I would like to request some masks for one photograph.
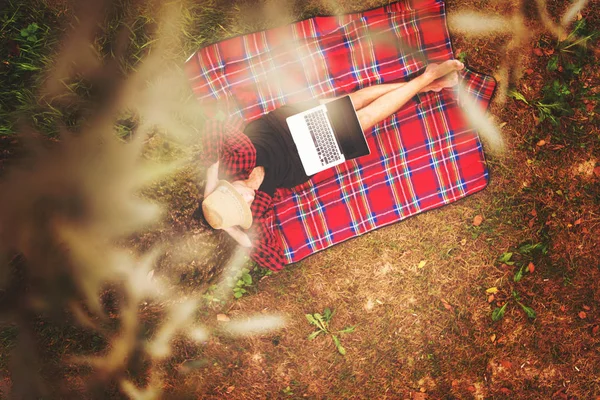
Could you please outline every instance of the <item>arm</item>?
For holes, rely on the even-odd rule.
[[[235,240],[242,246],[245,247],[252,247],[252,244],[250,239],[248,235],[239,228],[237,227],[233,227],[229,228],[225,228],[224,230]]]
[[[207,169],[206,178],[206,182],[204,192],[204,196],[207,197],[216,187],[218,182],[218,178],[219,160],[213,164]]]

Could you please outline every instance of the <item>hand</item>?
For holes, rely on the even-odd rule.
[[[238,242],[241,246],[249,248],[252,247],[252,243],[248,235],[238,227],[231,227],[229,228],[225,228],[224,230],[234,239]]]

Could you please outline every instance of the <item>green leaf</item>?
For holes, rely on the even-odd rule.
[[[323,332],[322,330],[318,330],[314,332],[313,332],[308,336],[308,340],[314,340],[317,336]]]
[[[344,329],[339,331],[339,333],[349,333],[354,332],[355,328],[354,326],[350,326],[345,328]]]
[[[37,41],[37,38],[35,36],[31,35],[27,37],[27,39],[29,42],[33,42]]]
[[[244,283],[241,279],[239,280],[237,280],[236,285],[236,286],[241,287],[245,284]]]
[[[513,278],[514,282],[518,282],[522,279],[523,275],[523,267],[521,267],[515,274]]]
[[[513,253],[511,252],[505,252],[500,256],[499,261],[503,263],[508,263],[512,257]]]
[[[234,297],[237,299],[241,298],[243,295],[243,293],[242,293],[238,291],[239,292],[234,292]]]
[[[522,101],[527,104],[529,104],[526,98],[521,93],[514,90],[510,90],[508,93],[509,97],[511,97],[517,100]]]
[[[330,308],[325,308],[323,315],[325,320],[328,321],[331,319],[332,314]]]
[[[314,316],[317,321],[319,325],[318,326],[325,331],[327,331],[327,324],[323,319],[323,318],[320,313],[315,313]]]
[[[558,68],[558,55],[554,55],[548,61],[546,69],[549,71],[556,71]]]
[[[494,322],[498,321],[504,317],[506,306],[507,308],[508,303],[506,303],[500,308],[495,308],[492,313],[492,319]]]
[[[534,319],[537,317],[536,313],[533,309],[522,304],[520,304],[522,308],[525,312],[529,318]]]
[[[316,320],[315,319],[312,314],[305,314],[305,316],[309,323],[314,324],[312,325],[318,326],[318,324]]]
[[[22,29],[20,32],[20,33],[22,37],[26,37],[29,36],[29,32],[25,29]]]
[[[247,273],[245,273],[242,277],[243,280],[246,285],[251,285],[252,283],[252,276]]]
[[[336,335],[332,335],[332,338],[335,344],[337,349],[340,354],[345,355],[346,353],[346,351],[344,347],[342,346],[340,341]]]

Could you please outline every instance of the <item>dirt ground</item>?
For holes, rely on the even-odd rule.
[[[178,337],[171,357],[160,365],[166,378],[163,398],[184,399],[304,399],[600,399],[600,146],[598,53],[591,49],[582,56],[565,52],[550,34],[543,33],[531,3],[525,2],[526,23],[532,34],[514,54],[506,51],[510,35],[476,38],[451,30],[454,52],[473,69],[495,76],[504,85],[507,77],[499,72],[508,54],[510,66],[516,53],[523,59],[522,78],[509,80],[512,90],[525,96],[527,103],[511,95],[501,104],[496,97],[490,112],[506,140],[507,150],[497,154],[484,142],[490,177],[489,187],[473,196],[330,248],[272,275],[260,270],[251,271],[253,282],[242,297],[199,312],[198,319],[217,327],[223,319],[258,314],[281,314],[286,322],[284,329],[250,337],[213,336],[200,344]],[[134,238],[128,243],[142,251],[185,232],[189,234],[184,247],[204,261],[196,265],[177,261],[177,254],[166,254],[154,273],[167,275],[185,293],[208,287],[234,250],[227,235],[217,235],[194,216],[200,192],[192,170],[150,188],[146,194],[168,204],[168,212],[160,228]],[[538,102],[548,97],[546,86],[556,79],[571,91],[564,99],[572,110],[553,123],[548,119],[541,120]],[[290,3],[295,13],[307,16],[315,10],[350,11],[388,3],[384,2],[311,1]],[[304,315],[324,312],[328,308],[335,311],[328,324],[333,332],[353,325],[355,331],[337,334],[346,354],[339,353],[330,334],[307,340],[314,328]],[[506,16],[515,11],[509,2],[447,0],[448,16],[466,9]],[[55,332],[44,335],[39,350],[49,358],[64,355],[73,335]],[[592,31],[600,30],[599,4],[592,0],[579,16]],[[79,387],[87,370],[66,369],[68,386]],[[556,20],[571,2],[550,1],[549,12]],[[150,147],[159,152],[171,154],[173,144],[156,137]],[[147,305],[141,310],[149,321],[161,317],[160,305]],[[231,22],[242,18],[251,1],[239,1]],[[269,26],[268,22],[253,19],[255,26]],[[558,54],[556,70],[547,65]],[[567,75],[568,64],[581,70]],[[0,388],[11,386],[8,376]]]

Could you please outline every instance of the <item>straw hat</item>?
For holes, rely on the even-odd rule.
[[[209,225],[215,229],[225,229],[239,224],[243,229],[248,229],[252,223],[252,214],[249,206],[232,184],[224,180],[220,180],[215,190],[205,198],[202,204],[203,213]]]

